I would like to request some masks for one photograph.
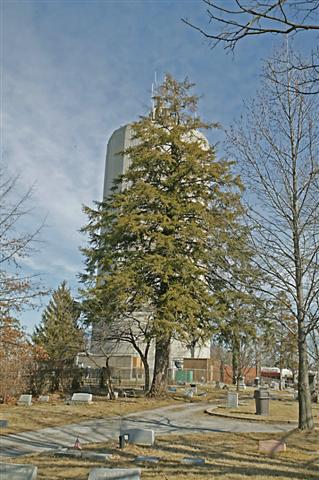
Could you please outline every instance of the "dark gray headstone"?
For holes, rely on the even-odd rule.
[[[181,461],[181,463],[185,464],[196,465],[204,464],[205,463],[205,459],[197,457],[184,457]]]
[[[143,429],[123,429],[122,427],[121,431],[121,435],[123,435],[127,436],[128,443],[141,445],[152,446],[154,445],[155,439],[155,435],[153,430]]]
[[[159,461],[159,457],[154,456],[150,456],[140,455],[135,458],[135,462],[140,463],[158,463]]]

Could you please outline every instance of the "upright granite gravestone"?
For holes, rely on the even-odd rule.
[[[94,468],[90,470],[88,480],[140,480],[141,470],[139,469],[128,469],[106,468]]]
[[[238,393],[236,392],[229,391],[227,397],[227,407],[230,408],[237,408],[238,406]]]
[[[36,480],[37,476],[37,467],[32,465],[16,464],[12,464],[0,463],[0,480]]]
[[[41,403],[45,403],[49,402],[49,396],[47,395],[40,395],[38,401]]]
[[[151,446],[153,446],[155,441],[155,435],[153,430],[143,429],[139,429],[135,428],[137,429],[121,429],[121,435],[129,436],[128,437],[128,443],[140,445]]]
[[[92,403],[92,394],[88,393],[73,393],[71,400],[71,404],[84,404],[82,403],[88,404]]]
[[[32,403],[32,395],[28,394],[25,394],[21,395],[17,403],[19,404],[17,405],[21,405],[30,406]]]

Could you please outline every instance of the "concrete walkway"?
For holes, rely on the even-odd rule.
[[[142,428],[153,429],[156,434],[188,434],[197,432],[283,432],[292,429],[291,425],[284,424],[280,425],[269,425],[265,423],[253,423],[231,419],[213,417],[203,413],[206,408],[212,408],[212,404],[187,403],[179,406],[171,406],[130,414],[124,417],[119,416],[93,420],[81,423],[47,428],[35,431],[24,432],[17,434],[12,434],[0,437],[0,456],[16,457],[27,454],[40,452],[61,447],[72,447],[77,437],[81,444],[102,442],[117,439],[121,428]]]

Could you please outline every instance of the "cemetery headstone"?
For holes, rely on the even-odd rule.
[[[80,450],[70,449],[58,449],[54,454],[55,456],[60,457],[81,458],[82,457],[82,453]]]
[[[174,393],[177,391],[176,387],[170,386],[168,386],[168,391]]]
[[[194,391],[191,389],[189,390],[187,390],[184,395],[186,398],[191,399],[192,399],[194,395]]]
[[[182,464],[197,465],[203,464],[205,463],[205,459],[197,457],[184,457],[181,461]]]
[[[279,382],[275,381],[271,381],[270,384],[270,388],[274,389],[275,390],[279,390]]]
[[[83,404],[88,404],[92,403],[92,394],[88,393],[73,393],[71,400],[71,403],[74,404],[80,404],[85,403]]]
[[[31,406],[32,402],[32,395],[26,394],[22,394],[19,399],[17,403],[20,405]]]
[[[1,480],[36,480],[37,476],[37,467],[32,465],[16,464],[12,464],[0,463],[0,476]]]
[[[105,462],[111,459],[112,458],[112,454],[108,454],[99,452],[89,451],[82,451],[82,458],[85,459],[94,461]]]
[[[150,456],[140,455],[135,458],[135,462],[140,463],[158,463],[159,461],[159,457],[154,456]]]
[[[229,391],[227,395],[227,407],[230,408],[237,408],[238,406],[238,393],[236,392]]]
[[[153,430],[143,429],[128,429],[124,430],[125,429],[121,430],[121,436],[125,435],[127,438],[128,443],[140,445],[151,446],[153,446],[155,442],[155,435]]]
[[[128,469],[106,468],[94,468],[90,470],[88,480],[140,480],[141,470],[139,469]]]
[[[272,454],[280,452],[285,452],[286,450],[286,445],[284,442],[277,440],[260,440],[259,443],[259,451],[260,451]]]
[[[191,390],[191,392],[192,390],[194,394],[197,394],[197,385],[195,384],[190,384]]]
[[[41,403],[45,403],[49,402],[49,396],[47,395],[40,395],[38,401]]]

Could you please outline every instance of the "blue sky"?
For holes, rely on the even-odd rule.
[[[1,0],[2,16],[2,118],[3,140],[0,164],[6,164],[11,172],[20,174],[20,194],[33,184],[32,213],[25,221],[28,228],[35,228],[46,218],[37,254],[23,260],[22,266],[26,273],[40,275],[45,286],[55,289],[64,278],[71,285],[74,296],[78,287],[77,274],[84,268],[79,248],[86,240],[78,231],[86,222],[80,206],[101,199],[103,182],[105,153],[107,141],[113,130],[147,112],[150,107],[150,93],[155,71],[160,82],[165,72],[170,72],[180,81],[186,76],[196,84],[196,93],[202,95],[198,110],[206,121],[219,121],[225,128],[240,114],[243,101],[252,97],[258,86],[262,59],[270,55],[278,40],[266,37],[241,44],[234,57],[226,54],[221,48],[211,50],[206,40],[181,22],[181,17],[187,17],[195,23],[208,26],[204,4],[199,0]],[[41,311],[26,311],[21,316],[21,322],[30,332],[41,319]],[[311,47],[311,37],[304,37],[302,45],[306,49]],[[214,143],[221,135],[211,134],[210,140]]]

